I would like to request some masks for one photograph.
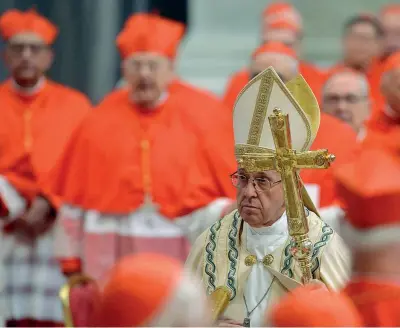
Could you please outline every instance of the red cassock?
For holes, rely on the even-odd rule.
[[[360,269],[354,273],[344,291],[350,298],[358,309],[364,320],[366,327],[391,326],[396,327],[400,325],[400,315],[399,311],[400,301],[400,284],[398,280],[396,269],[388,260],[397,256],[394,244],[399,243],[400,225],[400,165],[398,153],[383,145],[373,144],[363,144],[355,160],[336,169],[334,173],[337,183],[337,189],[340,201],[346,213],[346,222],[342,222],[342,233],[350,247],[365,254]],[[382,265],[386,271],[382,270]]]
[[[149,251],[162,253],[184,260],[189,248],[187,237],[193,229],[201,233],[210,223],[207,216],[216,221],[235,196],[235,189],[232,185],[229,176],[236,168],[232,122],[232,118],[219,101],[203,92],[176,80],[170,87],[163,102],[149,112],[130,102],[128,90],[117,90],[108,95],[96,109],[92,112],[72,138],[52,176],[49,194],[61,196],[65,203],[60,211],[59,218],[67,230],[74,257],[84,259],[85,272],[99,279],[120,257],[134,252]],[[64,256],[64,263],[70,268],[72,261]],[[204,211],[196,216],[197,211]]]
[[[47,176],[59,158],[72,133],[79,125],[90,110],[91,106],[87,98],[79,92],[46,79],[37,92],[29,96],[20,94],[9,80],[0,85],[1,110],[0,115],[0,185],[1,215],[8,218],[3,221],[4,234],[2,240],[4,253],[5,289],[4,293],[10,309],[9,318],[16,319],[19,326],[50,325],[50,321],[61,321],[61,312],[58,297],[58,290],[64,281],[57,262],[52,255],[54,248],[51,228],[47,233],[40,236],[31,244],[21,241],[13,220],[24,214],[35,197],[45,193]],[[41,277],[49,277],[51,284]],[[54,220],[49,220],[49,227]],[[8,249],[5,245],[13,246]]]

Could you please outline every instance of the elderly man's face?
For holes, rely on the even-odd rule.
[[[157,103],[162,93],[166,91],[168,85],[171,81],[173,76],[173,65],[170,60],[157,54],[147,53],[140,54],[136,54],[124,60],[122,65],[124,77],[132,91],[132,96],[135,103],[145,108],[151,108]]]
[[[382,48],[382,41],[375,28],[373,25],[365,22],[361,23],[361,22],[350,27],[343,39],[343,44],[344,58],[349,65],[357,66],[362,68],[370,63],[373,58],[381,54]]]
[[[232,176],[238,191],[237,196],[238,210],[243,220],[253,227],[257,227],[270,226],[280,218],[283,213],[285,208],[283,188],[280,175],[274,171],[267,171],[250,174],[241,169]]]
[[[38,80],[51,66],[53,58],[52,50],[43,41],[39,36],[29,33],[21,33],[10,39],[6,46],[5,55],[5,62],[16,82],[22,86],[27,87],[35,85]]]
[[[297,64],[296,60],[285,55],[271,54],[265,53],[257,56],[252,62],[250,66],[250,70],[253,77],[260,73],[266,69],[270,66],[274,68],[277,73],[285,83],[296,77],[298,72]]]
[[[323,111],[334,116],[347,123],[357,132],[361,129],[365,120],[370,116],[370,104],[368,95],[366,93],[365,86],[362,82],[362,77],[354,73],[349,73],[339,73],[330,78],[325,85],[323,96]]]
[[[396,51],[400,50],[400,15],[390,14],[386,14],[381,20],[385,33],[384,42],[384,49],[386,54],[390,54]]]
[[[388,104],[394,112],[400,116],[400,68],[396,68],[391,71],[385,74],[382,79],[382,92]]]

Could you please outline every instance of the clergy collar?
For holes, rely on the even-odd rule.
[[[22,95],[31,96],[36,94],[41,90],[44,85],[45,81],[45,77],[41,77],[36,84],[32,87],[26,88],[22,87],[19,85],[17,83],[13,78],[11,81],[11,82],[13,89],[17,91],[18,93]]]
[[[251,227],[249,224],[249,229],[252,235],[271,235],[284,234],[288,232],[288,230],[286,212],[284,212],[282,216],[273,224],[270,226],[263,227],[259,228]]]

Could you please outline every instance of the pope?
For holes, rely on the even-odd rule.
[[[237,197],[238,209],[217,222],[204,232],[197,240],[187,261],[187,266],[201,278],[205,289],[210,294],[220,287],[225,289],[230,301],[220,324],[235,324],[249,326],[261,326],[265,311],[282,296],[302,283],[306,279],[320,280],[330,289],[334,290],[342,287],[348,279],[349,265],[348,251],[340,238],[332,228],[321,220],[298,175],[298,170],[289,165],[302,162],[307,167],[326,167],[327,151],[308,152],[318,130],[320,113],[317,101],[305,81],[300,77],[285,85],[272,67],[268,68],[247,84],[237,99],[234,112],[235,151],[239,169],[231,175],[232,183],[237,189]],[[289,136],[282,137],[277,127],[282,127],[285,121],[280,112],[289,116],[291,131],[292,150],[280,143],[288,140]],[[309,244],[294,246],[297,242],[289,236],[303,228],[308,231]],[[311,249],[308,267],[303,268],[301,256]],[[294,150],[298,158],[288,162],[283,155]],[[278,119],[268,124],[274,117]],[[299,222],[300,217],[305,220]]]

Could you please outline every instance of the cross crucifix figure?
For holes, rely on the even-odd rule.
[[[312,279],[311,264],[311,259],[313,251],[313,245],[308,236],[309,229],[302,198],[299,171],[301,169],[327,169],[336,157],[328,153],[327,149],[312,151],[298,152],[292,148],[289,120],[289,116],[282,113],[279,108],[275,108],[272,115],[268,117],[271,130],[275,145],[275,152],[268,154],[255,154],[248,153],[243,155],[239,161],[239,166],[249,172],[253,172],[269,170],[275,170],[281,174],[282,181],[284,189],[286,211],[290,236],[292,237],[291,250],[293,256],[299,262],[303,278],[303,283],[307,283]]]

